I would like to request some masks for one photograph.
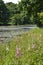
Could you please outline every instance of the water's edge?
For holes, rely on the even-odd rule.
[[[36,26],[0,26],[0,43],[7,42],[8,42],[15,36],[20,35],[25,32],[29,31],[31,29],[36,28]]]

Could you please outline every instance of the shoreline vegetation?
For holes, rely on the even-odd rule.
[[[17,36],[10,42],[6,44],[7,43],[0,44],[0,65],[27,65],[25,64],[30,65],[43,65],[43,29],[39,28],[35,28],[37,29],[33,29],[28,32],[21,35],[22,36]]]

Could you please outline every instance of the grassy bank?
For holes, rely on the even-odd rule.
[[[0,65],[43,65],[43,29],[36,28],[36,29],[31,30],[27,33],[24,33],[23,35],[15,37],[15,39],[14,39],[9,43],[5,44],[7,43],[1,44],[0,45]]]

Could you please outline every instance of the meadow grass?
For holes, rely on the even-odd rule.
[[[20,36],[16,36],[10,43],[4,43],[0,44],[0,65],[43,65],[43,29],[37,28],[30,30],[29,32],[25,33]]]

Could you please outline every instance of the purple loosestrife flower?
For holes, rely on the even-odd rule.
[[[21,57],[22,53],[21,54],[21,49],[18,47],[16,47],[16,55],[19,57]]]

